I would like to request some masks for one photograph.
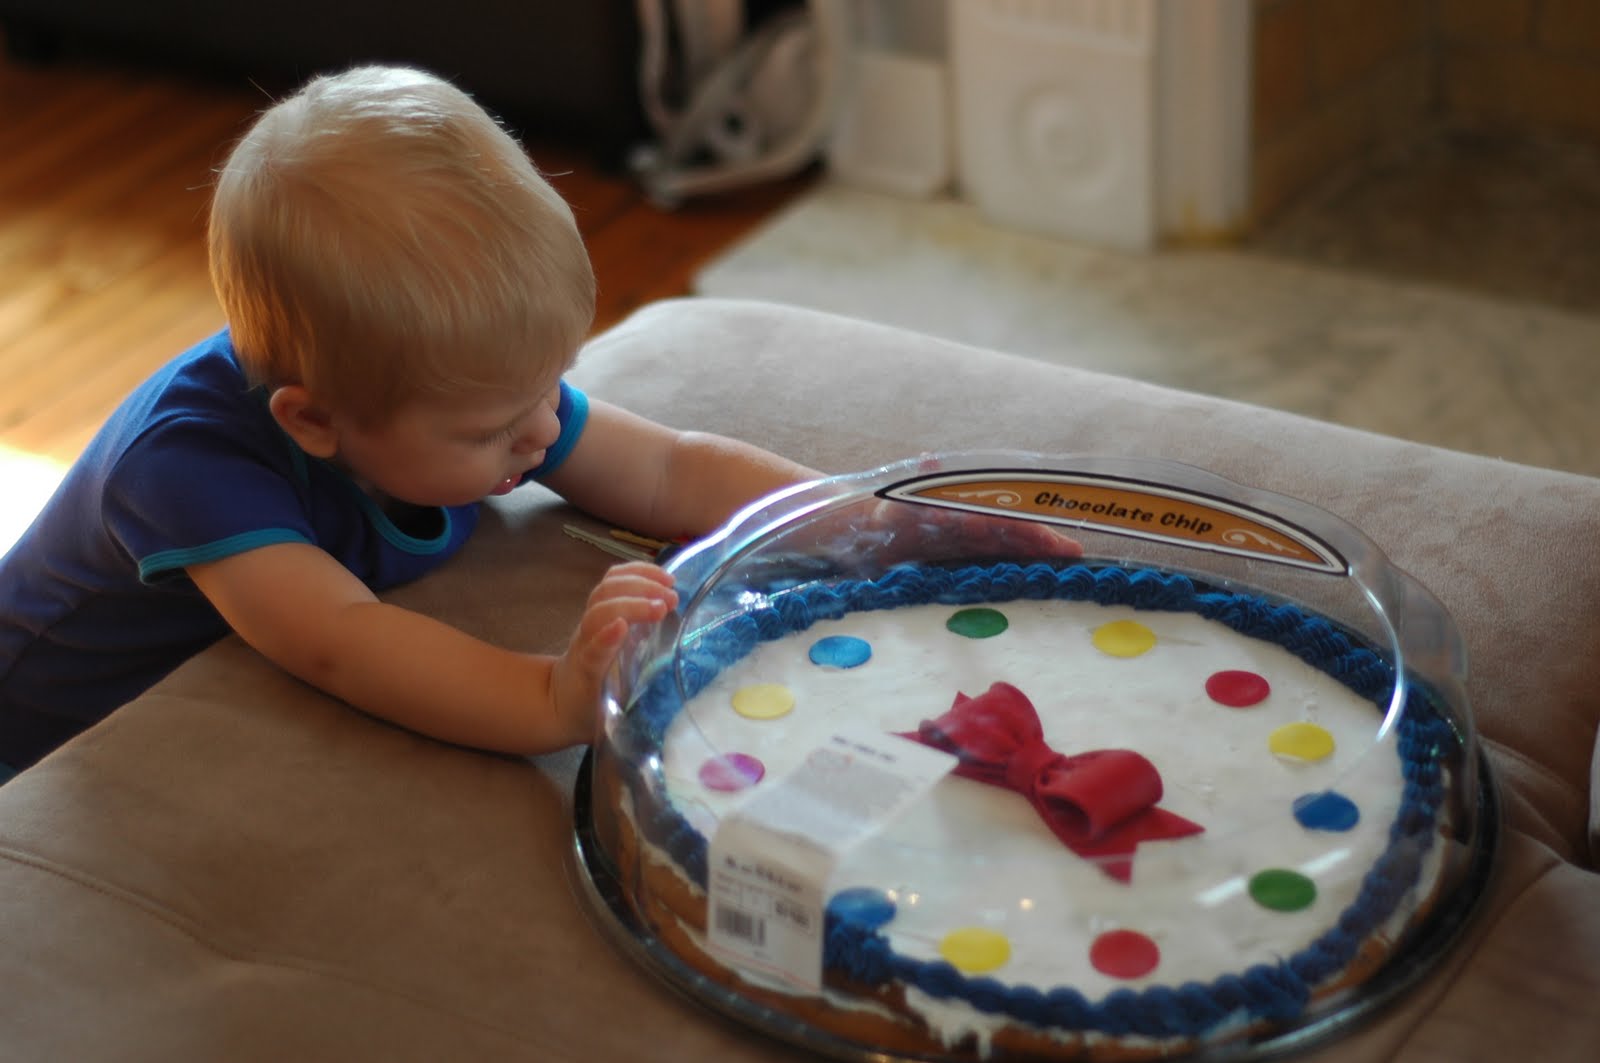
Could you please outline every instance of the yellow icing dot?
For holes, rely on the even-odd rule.
[[[784,716],[794,708],[795,700],[793,693],[786,687],[779,684],[756,684],[740,688],[732,694],[732,706],[739,715],[756,720],[771,720]]]
[[[1011,951],[1009,940],[1003,935],[985,928],[963,928],[952,931],[943,938],[939,946],[940,955],[960,971],[969,974],[985,973],[1001,967],[1010,959]]]
[[[1269,748],[1274,754],[1306,761],[1317,761],[1325,758],[1333,753],[1335,746],[1334,737],[1325,729],[1309,722],[1297,722],[1282,726],[1273,731],[1269,737]]]
[[[1096,648],[1109,656],[1127,658],[1140,656],[1153,648],[1157,641],[1155,633],[1143,624],[1130,620],[1119,620],[1100,626],[1093,632],[1092,641]]]

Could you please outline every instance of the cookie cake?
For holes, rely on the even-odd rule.
[[[580,782],[579,850],[601,912],[622,944],[678,988],[735,1019],[836,1058],[1117,1060],[1179,1057],[1304,1040],[1403,990],[1445,946],[1474,898],[1489,846],[1459,638],[1442,606],[1349,525],[1315,508],[1173,463],[998,453],[942,456],[803,486],[758,504],[671,561],[683,604],[669,623],[632,639],[607,695],[607,729]]]

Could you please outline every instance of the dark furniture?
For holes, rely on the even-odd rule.
[[[145,0],[136,4],[105,0],[0,0],[0,27],[12,56],[40,62],[65,53],[183,70],[280,94],[318,73],[368,61],[414,63],[450,79],[474,95],[524,138],[557,138],[591,150],[607,164],[621,163],[629,149],[647,135],[637,87],[638,29],[633,0],[453,0],[447,4],[406,0],[278,0],[269,4],[223,4],[186,0]]]

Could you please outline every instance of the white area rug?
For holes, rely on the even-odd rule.
[[[874,320],[972,344],[1265,405],[1408,439],[1538,465],[1600,476],[1600,320],[1557,310],[1337,272],[1235,250],[1182,250],[1143,255],[1106,251],[991,226],[964,202],[903,200],[838,184],[826,184],[808,194],[700,274],[696,291],[711,296],[771,300]]]

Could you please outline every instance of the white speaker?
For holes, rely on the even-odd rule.
[[[1154,102],[1158,0],[949,0],[950,40],[959,182],[965,197],[995,223],[1115,247],[1146,250],[1156,239]]]

